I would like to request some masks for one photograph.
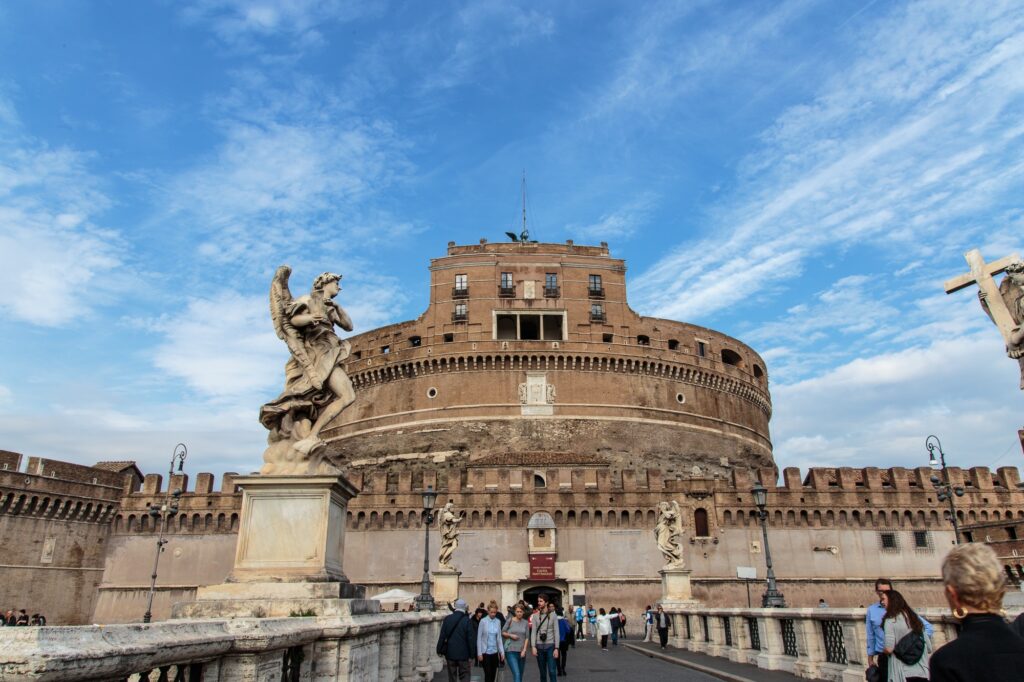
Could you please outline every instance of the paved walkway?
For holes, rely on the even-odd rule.
[[[636,640],[621,640],[618,646],[609,646],[609,652],[602,652],[594,640],[587,640],[570,649],[567,664],[567,676],[558,681],[576,679],[591,682],[622,682],[626,680],[670,680],[682,682],[718,682],[723,679],[733,682],[790,682],[800,679],[788,674],[761,670],[753,666],[734,663],[727,659],[707,656],[670,648],[663,652],[655,644],[642,644]],[[529,657],[523,682],[536,682],[540,678],[535,659]],[[506,668],[498,671],[498,682],[512,682],[511,673]],[[483,671],[479,668],[473,668],[472,682],[483,682]],[[447,671],[443,670],[434,677],[434,682],[447,682]],[[662,658],[666,654],[677,662],[671,662]],[[692,666],[702,666],[704,670]]]

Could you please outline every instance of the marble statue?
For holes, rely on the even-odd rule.
[[[1020,369],[1020,389],[1024,391],[1024,262],[1017,261],[1007,266],[1005,270],[1005,275],[999,286],[999,294],[1013,324],[1005,336],[1007,356],[1018,361]],[[995,322],[988,295],[984,290],[979,290],[978,295],[982,306],[988,316]]]
[[[1017,253],[986,264],[979,250],[975,249],[963,254],[970,267],[970,272],[946,281],[944,286],[947,295],[976,284],[981,306],[1003,336],[1008,357],[1018,361],[1021,373],[1020,388],[1024,391],[1024,262]],[[992,277],[1001,273],[1006,273],[998,287]]]
[[[465,512],[455,513],[453,502],[447,502],[438,515],[439,530],[441,536],[438,562],[440,571],[457,571],[451,563],[452,556],[458,544],[459,525],[465,517]]]
[[[354,326],[347,313],[334,299],[341,290],[341,275],[326,272],[315,278],[310,294],[293,298],[288,286],[291,268],[281,265],[274,276],[270,291],[270,310],[275,330],[292,354],[285,366],[285,389],[276,399],[262,406],[259,420],[270,431],[261,474],[311,474],[334,470],[322,457],[325,444],[320,438],[321,430],[355,400],[354,388],[342,365],[350,351],[350,345],[335,334],[335,326],[351,332]]]
[[[682,523],[680,505],[675,501],[659,503],[659,516],[654,531],[658,547],[667,562],[665,568],[684,568],[682,540]]]

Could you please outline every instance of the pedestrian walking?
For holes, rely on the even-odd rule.
[[[651,605],[647,605],[644,615],[644,636],[643,641],[646,642],[653,641],[653,610]]]
[[[599,611],[596,617],[596,623],[597,633],[600,637],[601,649],[606,652],[608,651],[608,639],[612,632],[612,625],[614,620],[617,620],[617,614],[607,614],[602,606]]]
[[[576,632],[576,639],[581,640],[585,640],[584,626],[585,612],[583,605],[578,605],[575,610]]]
[[[625,614],[621,608],[616,608],[616,610],[619,615],[618,621],[619,637],[626,640],[626,625],[627,619]]]
[[[503,630],[503,637],[509,641],[505,645],[505,654],[508,667],[512,671],[513,682],[522,682],[523,674],[524,657],[529,648],[529,640],[530,628],[525,616],[525,608],[521,603],[513,607],[512,616],[507,620]]]
[[[888,682],[927,682],[929,677],[929,661],[932,651],[931,639],[925,635],[923,621],[909,606],[902,595],[897,590],[891,590],[882,594],[881,603],[886,609],[886,616],[883,623],[884,639],[884,652],[889,656],[888,671]]]
[[[575,645],[575,638],[573,626],[565,616],[564,610],[557,608],[556,612],[558,616],[559,633],[560,637],[559,648],[559,655],[557,667],[559,677],[567,674],[566,669],[569,647]]]
[[[935,651],[930,660],[930,679],[934,682],[955,682],[963,680],[977,680],[987,682],[1006,682],[1019,681],[1024,670],[1024,640],[1016,635],[1001,615],[1002,601],[1006,589],[1005,574],[995,553],[987,544],[969,543],[955,547],[944,559],[942,569],[946,600],[955,617],[961,624],[959,636]]]
[[[484,669],[485,682],[495,682],[499,663],[503,663],[505,659],[502,631],[502,621],[498,618],[499,610],[497,602],[493,600],[487,606],[487,615],[479,620],[476,645],[477,659]]]
[[[617,646],[618,641],[619,623],[619,614],[616,607],[612,607],[609,613],[610,619],[609,623],[610,625],[610,633],[612,644],[613,646]]]
[[[668,634],[671,620],[668,614],[664,612],[663,606],[659,604],[656,611],[653,615],[653,624],[657,630],[661,649],[666,649],[668,640]]]
[[[588,607],[587,614],[589,629],[593,637],[596,639],[598,635],[596,624],[598,614],[591,603]]]
[[[531,634],[531,645],[533,654],[537,659],[540,676],[540,682],[555,682],[558,675],[557,666],[558,648],[560,641],[556,615],[553,610],[548,608],[549,602],[547,595],[538,595],[537,600],[537,608],[533,616]]]
[[[464,600],[457,599],[454,605],[455,610],[443,620],[436,648],[437,654],[445,658],[449,682],[469,682],[472,662],[477,656],[476,639],[470,617],[467,612],[469,608]]]

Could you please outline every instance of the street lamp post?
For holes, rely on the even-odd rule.
[[[164,537],[166,529],[168,515],[176,515],[179,509],[179,499],[182,494],[182,489],[170,490],[171,482],[173,478],[175,461],[177,460],[179,473],[183,470],[183,465],[187,455],[187,447],[180,442],[175,447],[172,453],[168,477],[168,492],[162,505],[150,504],[148,512],[155,522],[160,518],[160,528],[157,541],[157,547],[151,579],[151,583],[148,596],[147,609],[143,617],[143,623],[151,623],[152,615],[152,605],[154,597],[159,561],[164,545],[168,542]]]
[[[764,544],[767,573],[767,588],[762,597],[762,608],[785,608],[786,604],[782,593],[778,591],[774,574],[768,538],[766,521],[769,516],[766,510],[767,498],[767,489],[759,482],[751,491],[758,509]]]
[[[416,598],[417,610],[422,611],[430,611],[434,609],[434,600],[430,592],[429,557],[429,531],[434,519],[433,510],[437,494],[430,485],[426,487],[422,494],[424,531],[424,558],[421,594]]]
[[[950,511],[950,517],[954,531],[955,544],[960,544],[960,535],[955,506],[954,498],[963,496],[966,490],[961,486],[952,486],[940,440],[934,435],[929,435],[926,440],[926,447],[929,453],[929,464],[933,467],[939,467],[942,473],[942,478],[933,474],[929,479],[937,491],[937,497],[940,502],[948,500]]]

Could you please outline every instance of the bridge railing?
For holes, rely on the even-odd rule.
[[[442,665],[434,650],[443,613],[400,612],[333,618],[287,618],[167,621],[148,625],[0,628],[0,681],[17,680],[165,682],[200,682],[344,680],[430,680]]]
[[[862,682],[867,664],[865,618],[865,609],[804,608],[800,609],[724,608],[681,608],[666,603],[665,609],[672,619],[669,644],[674,647],[726,658],[736,662],[752,664],[767,670],[782,670],[804,678],[848,682]],[[926,609],[918,612],[934,626],[933,644],[936,649],[956,637],[955,622],[943,609]]]

